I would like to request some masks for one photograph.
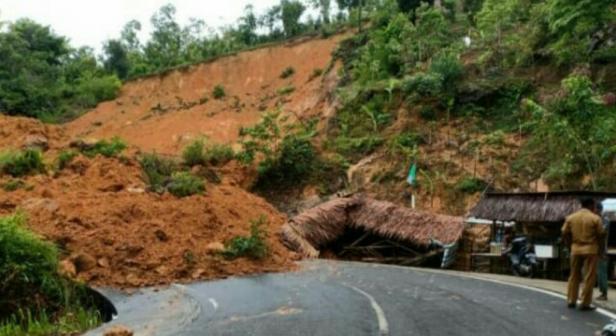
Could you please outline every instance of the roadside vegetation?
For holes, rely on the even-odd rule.
[[[268,249],[266,241],[266,234],[263,228],[267,223],[266,216],[262,216],[255,220],[251,221],[250,236],[241,236],[235,237],[227,242],[225,245],[225,249],[222,253],[225,258],[232,259],[243,257],[254,259],[262,259],[266,257],[268,253]]]
[[[22,213],[0,218],[0,286],[2,293],[0,300],[0,335],[46,335],[57,334],[61,335],[79,333],[99,325],[101,321],[99,314],[88,297],[83,286],[59,274],[58,267],[58,250],[54,245],[45,241],[25,228],[26,218]]]

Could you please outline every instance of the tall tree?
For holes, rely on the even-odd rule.
[[[120,79],[125,79],[128,77],[130,69],[130,62],[128,56],[128,51],[126,46],[119,40],[112,39],[106,42],[103,47],[103,62],[105,69],[109,72],[115,73]]]
[[[182,48],[183,44],[182,37],[182,29],[175,19],[176,9],[173,5],[169,4],[160,8],[158,12],[153,15],[151,19],[151,23],[154,29],[148,42],[145,47],[145,55],[149,63],[159,70],[168,68],[182,63]]]
[[[323,23],[328,24],[330,23],[331,0],[310,0],[310,3],[314,8],[319,10],[321,15],[321,19]]]
[[[281,0],[280,6],[281,8],[281,14],[284,31],[287,37],[294,36],[301,32],[302,26],[300,22],[300,19],[306,8],[300,1],[296,0]]]
[[[255,14],[253,5],[250,4],[245,7],[244,11],[244,15],[239,19],[238,29],[242,42],[247,45],[251,45],[256,43],[257,37],[256,31],[257,27],[257,18]]]

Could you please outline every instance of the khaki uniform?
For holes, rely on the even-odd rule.
[[[585,269],[584,282],[584,287],[582,291],[582,306],[590,306],[592,299],[593,289],[596,281],[598,256],[601,244],[605,235],[605,231],[602,224],[601,218],[589,210],[583,209],[571,215],[567,218],[562,228],[562,233],[565,240],[571,243],[571,272],[568,284],[568,304],[575,304],[578,298],[580,282],[582,279],[582,269]]]

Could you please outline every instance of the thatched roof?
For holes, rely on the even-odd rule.
[[[360,194],[352,197],[335,199],[307,211],[289,220],[283,227],[281,235],[284,243],[290,248],[310,257],[318,257],[318,249],[334,241],[343,234],[346,228],[359,228],[383,237],[407,242],[422,247],[428,247],[433,239],[446,244],[452,243],[460,239],[464,228],[463,218],[440,215],[408,209],[388,202],[379,201],[365,197]]]
[[[552,222],[559,223],[564,221],[566,217],[580,209],[579,197],[592,197],[598,202],[608,198],[616,198],[616,193],[594,192],[575,192],[553,192],[531,193],[487,193],[474,208],[470,211],[470,216],[477,218],[501,221],[532,222]]]

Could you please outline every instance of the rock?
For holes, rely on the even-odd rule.
[[[47,189],[45,189],[41,192],[41,196],[44,198],[50,199],[53,198],[53,194]]]
[[[39,135],[27,135],[23,142],[22,148],[25,149],[38,149],[42,151],[45,151],[49,149],[49,145],[48,140],[45,136]]]
[[[125,187],[123,183],[112,183],[110,184],[99,188],[99,191],[104,192],[119,192],[125,189]]]
[[[59,263],[59,273],[70,278],[72,278],[76,277],[77,273],[76,267],[75,267],[74,263],[69,260],[64,260]]]
[[[200,269],[196,269],[191,275],[192,279],[196,280],[197,279],[201,278],[206,272],[204,269],[198,268]]]
[[[31,198],[24,201],[21,205],[22,209],[30,211],[35,210],[43,210],[51,213],[55,213],[59,208],[58,203],[52,199],[46,198]]]
[[[126,282],[130,285],[136,287],[138,287],[142,285],[143,281],[135,274],[131,273],[126,278]]]
[[[106,329],[103,334],[103,336],[133,336],[134,334],[132,330],[125,326],[121,325],[116,325]]]
[[[126,190],[130,193],[141,194],[145,193],[145,189],[144,188],[134,187],[130,187]]]
[[[169,238],[167,234],[163,230],[159,229],[157,229],[154,233],[158,240],[164,242],[168,241]]]
[[[163,276],[169,274],[169,269],[168,267],[164,265],[159,265],[161,266],[156,267],[155,272],[160,275]]]
[[[207,244],[205,248],[207,253],[210,254],[217,254],[221,253],[225,251],[225,245],[219,242],[212,242],[212,243]]]
[[[97,260],[97,265],[102,268],[108,268],[109,266],[109,262],[107,258],[101,258]]]
[[[92,269],[96,267],[97,263],[96,259],[90,255],[86,253],[79,253],[74,255],[70,258],[74,265],[75,265],[77,273],[80,273],[85,272]]]
[[[99,141],[99,140],[92,138],[86,138],[82,139],[77,139],[72,141],[69,145],[70,147],[75,148],[82,150],[88,150],[94,148]]]

